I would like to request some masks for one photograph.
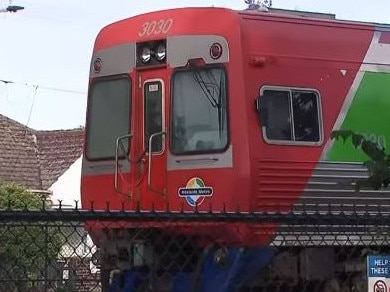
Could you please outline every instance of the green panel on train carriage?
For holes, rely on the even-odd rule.
[[[390,153],[390,140],[390,73],[380,73],[368,72],[365,73],[343,123],[341,127],[342,130],[351,130],[366,135],[373,141],[386,148],[387,153]],[[361,149],[355,149],[352,145],[350,137],[345,144],[341,140],[335,141],[327,157],[331,161],[366,161],[368,158]]]

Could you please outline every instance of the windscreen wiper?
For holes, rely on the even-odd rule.
[[[213,107],[217,108],[220,106],[217,101],[213,96],[215,94],[213,94],[217,88],[218,86],[214,83],[213,82],[207,83],[203,78],[198,70],[195,70],[193,76],[194,80],[195,80],[202,90],[202,91],[206,97],[209,101],[212,106]],[[212,90],[213,92],[211,92],[210,88],[214,89]]]
[[[222,93],[222,88],[224,88],[224,84],[223,80],[222,71],[221,74],[219,85],[218,104],[218,120],[219,128],[219,137],[222,138],[223,132],[224,123],[224,119],[225,115],[221,111],[225,109],[225,107],[222,107],[222,102],[223,98]]]

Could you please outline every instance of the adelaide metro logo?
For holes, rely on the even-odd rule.
[[[190,179],[187,183],[185,187],[181,188],[179,188],[178,193],[180,197],[184,197],[189,205],[194,207],[199,205],[204,201],[205,197],[211,197],[213,194],[213,188],[211,187],[206,186],[204,182],[201,178],[195,177]]]

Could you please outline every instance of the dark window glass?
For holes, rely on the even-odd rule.
[[[152,134],[159,133],[163,131],[162,113],[163,109],[162,102],[163,97],[162,86],[161,82],[157,81],[145,83],[144,87],[145,101],[145,148],[149,150],[149,139]],[[152,152],[161,152],[163,148],[163,135],[158,135],[153,138],[152,143]]]
[[[317,94],[309,92],[292,91],[292,103],[294,118],[294,131],[295,141],[301,141],[316,142],[320,141],[320,133],[319,120]]]
[[[281,91],[267,90],[263,93],[271,98],[269,98],[267,100],[268,121],[266,131],[266,135],[269,140],[284,140],[291,141],[293,138],[292,134],[291,119],[291,111],[289,95],[289,91]]]
[[[130,82],[128,78],[121,78],[119,79],[104,79],[96,81],[92,86],[89,102],[89,113],[87,129],[87,159],[111,159],[115,157],[115,147],[117,138],[130,133],[130,124],[131,104],[130,100],[131,88]],[[129,139],[122,140],[123,149],[129,150]]]
[[[227,108],[227,91],[225,70],[219,68],[200,68],[177,72],[174,76],[173,83],[173,103],[172,114],[173,120],[171,138],[171,149],[173,153],[178,154],[221,151],[226,148],[228,143]]]
[[[268,89],[263,91],[263,96],[266,96],[266,101],[267,117],[265,135],[268,140],[277,141],[291,141],[314,142],[320,142],[321,136],[320,122],[319,105],[319,97],[317,93],[313,91],[299,90],[292,89],[290,90],[279,90]]]

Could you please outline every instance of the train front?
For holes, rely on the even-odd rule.
[[[230,10],[213,8],[194,8],[163,11],[134,17],[107,26],[99,34],[95,43],[91,64],[86,126],[86,135],[82,171],[82,206],[86,209],[121,209],[164,210],[169,206],[170,211],[203,209],[208,210],[212,206],[213,210],[231,209],[240,203],[242,208],[247,202],[244,198],[236,195],[233,183],[233,145],[237,144],[231,134],[233,126],[230,120],[229,97],[228,76],[232,81],[238,74],[230,66],[231,45],[228,40],[238,41],[238,16]],[[237,113],[244,112],[244,105],[234,107]],[[215,25],[216,18],[224,18],[224,24]]]
[[[82,170],[82,209],[94,209],[159,211],[230,210],[248,205],[248,199],[238,193],[234,181],[232,144],[238,145],[231,134],[235,126],[240,133],[240,126],[230,124],[229,96],[237,92],[229,92],[228,79],[234,79],[239,82],[239,69],[232,70],[229,64],[232,50],[230,43],[238,42],[239,29],[238,18],[234,12],[225,9],[209,8],[196,8],[162,11],[138,16],[109,25],[100,32],[96,40],[91,63],[86,128],[86,136]],[[134,230],[148,229],[148,222],[127,222],[107,225],[92,224],[92,235],[101,252],[103,271],[129,270],[135,262],[133,248],[143,245],[138,237],[136,243],[131,241]],[[230,226],[198,225],[185,226],[176,221],[173,227],[165,222],[154,222],[152,227],[166,234],[173,231],[183,234],[198,234],[203,232],[216,240],[235,241],[243,234]],[[235,113],[244,113],[244,103],[235,106]],[[244,177],[240,191],[245,194],[247,185]],[[239,170],[242,164],[235,164],[235,171]],[[223,19],[223,23],[216,24],[215,19]],[[245,164],[245,159],[240,159],[241,163]]]

